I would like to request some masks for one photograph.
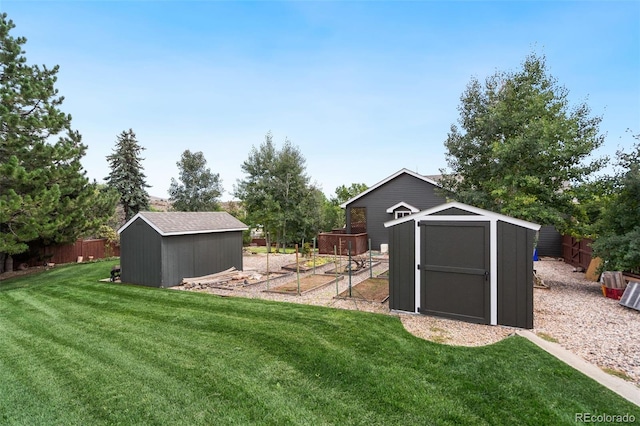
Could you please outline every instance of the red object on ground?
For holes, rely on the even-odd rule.
[[[602,286],[602,290],[605,297],[611,298],[616,300],[620,300],[624,293],[625,289],[610,288],[603,285]]]

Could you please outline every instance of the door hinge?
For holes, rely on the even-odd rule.
[[[420,313],[421,311],[421,307],[417,307],[417,312]]]
[[[420,270],[420,264],[417,264],[417,270]]]

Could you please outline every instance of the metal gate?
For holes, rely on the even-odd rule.
[[[420,313],[442,316],[472,322],[489,324],[491,319],[490,296],[490,226],[488,221],[420,221],[420,228],[420,305]]]

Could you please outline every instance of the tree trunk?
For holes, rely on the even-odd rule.
[[[13,272],[13,259],[11,255],[9,255],[6,257],[5,266],[5,271],[8,272]]]

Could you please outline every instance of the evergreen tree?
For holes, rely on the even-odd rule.
[[[132,129],[128,131],[123,131],[117,138],[116,144],[112,154],[108,155],[107,158],[111,171],[109,175],[106,179],[108,186],[116,190],[120,195],[120,205],[123,207],[125,215],[125,221],[127,221],[140,211],[144,211],[149,210],[149,196],[145,188],[150,187],[146,183],[140,156],[141,152],[144,148],[139,145],[136,139],[136,136]]]
[[[39,240],[45,244],[71,242],[98,229],[112,213],[107,207],[109,203],[97,189],[97,185],[89,183],[80,161],[87,149],[81,141],[81,135],[71,128],[71,117],[60,110],[63,98],[54,87],[59,67],[28,65],[23,46],[27,40],[23,37],[11,37],[10,32],[16,25],[3,13],[0,18],[0,271],[5,256],[22,253],[27,250],[29,241]],[[105,210],[97,214],[86,215],[87,210],[98,203],[103,203]]]
[[[445,143],[447,150],[447,161],[451,171],[442,170],[445,175],[441,181],[444,188],[451,191],[455,199],[468,204],[542,224],[552,224],[565,233],[579,224],[575,221],[583,213],[575,201],[575,185],[584,181],[604,164],[605,159],[588,160],[594,150],[601,146],[604,139],[598,132],[601,117],[590,117],[590,110],[585,103],[569,108],[568,91],[548,75],[544,57],[530,55],[524,62],[521,70],[513,73],[499,72],[488,78],[484,86],[474,78],[461,97],[459,122],[463,131],[453,125]]]
[[[189,150],[185,150],[177,164],[180,176],[180,183],[172,177],[169,192],[172,209],[176,211],[186,211],[190,212],[205,211],[215,211],[219,210],[219,198],[223,191],[220,180],[219,175],[212,173],[210,169],[206,167],[207,162],[202,152],[191,153]]]

